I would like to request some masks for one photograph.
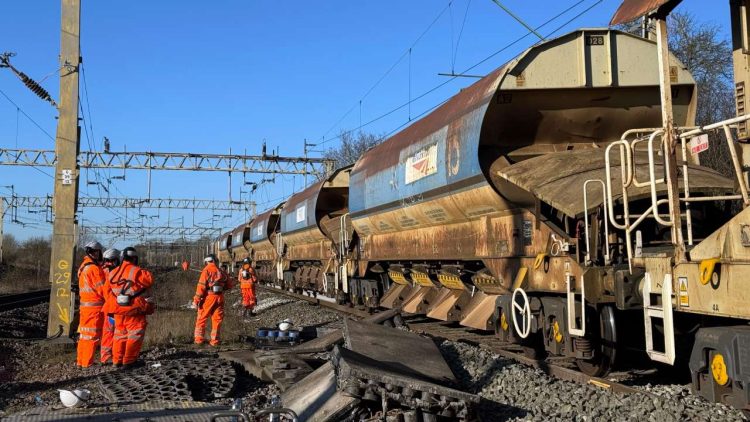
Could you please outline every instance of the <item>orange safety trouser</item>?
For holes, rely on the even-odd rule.
[[[211,316],[212,328],[210,344],[214,346],[220,344],[220,330],[224,315],[224,301],[223,294],[216,295],[212,294],[208,294],[198,312],[194,334],[194,339],[196,344],[200,344],[204,342],[207,319]]]
[[[103,323],[103,316],[100,306],[92,307],[82,306],[79,313],[80,317],[78,332],[80,334],[77,347],[77,364],[83,367],[87,367],[93,364],[96,348],[100,341]]]
[[[247,309],[253,309],[256,304],[256,299],[254,289],[253,287],[249,287],[245,288],[241,288],[242,296],[242,305]]]
[[[112,350],[114,337],[115,325],[114,320],[114,316],[109,316],[105,314],[103,316],[103,327],[101,341],[101,355],[100,359],[101,363],[106,363],[112,359]]]
[[[136,315],[132,316],[120,315],[115,315],[115,326],[113,348],[113,364],[130,364],[136,361],[140,352],[145,334],[147,323],[145,315]]]

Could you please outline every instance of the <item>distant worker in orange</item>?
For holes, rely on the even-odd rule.
[[[77,367],[86,368],[93,364],[95,351],[100,342],[103,325],[102,307],[105,301],[104,294],[105,274],[101,267],[102,259],[102,245],[96,241],[89,241],[84,247],[85,255],[77,274],[78,279],[80,303],[79,308],[79,325],[78,329],[79,337],[77,349]]]
[[[203,344],[205,340],[205,333],[207,320],[210,316],[212,323],[212,327],[210,345],[215,346],[220,343],[220,330],[224,315],[224,291],[231,289],[233,286],[233,282],[227,273],[217,267],[215,258],[212,254],[203,259],[206,264],[201,273],[197,286],[193,302],[198,311],[194,334],[194,340],[195,344]]]
[[[105,313],[114,314],[115,327],[112,358],[114,366],[132,367],[137,359],[141,349],[147,325],[146,316],[153,313],[156,308],[150,293],[153,282],[152,273],[138,266],[138,256],[136,250],[130,246],[121,251],[121,264],[110,273],[107,284],[107,302],[105,306]]]
[[[103,312],[103,327],[101,341],[101,351],[100,360],[102,364],[108,363],[112,358],[112,352],[115,322],[113,314],[107,314]],[[107,281],[111,272],[120,265],[120,251],[114,248],[110,248],[105,251],[103,255],[103,268]],[[105,299],[106,297],[106,290],[105,292]]]
[[[255,285],[257,278],[254,270],[251,264],[250,258],[245,258],[239,273],[239,278],[242,295],[243,316],[247,316],[249,312],[252,313],[256,304],[256,289]]]

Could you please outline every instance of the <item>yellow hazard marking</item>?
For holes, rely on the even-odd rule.
[[[57,305],[56,303],[59,312],[58,314],[58,318],[63,322],[67,324],[71,323],[70,322],[70,318],[69,311],[67,308],[63,308],[59,303]]]
[[[719,262],[719,258],[713,258],[701,261],[699,268],[700,270],[700,282],[704,285],[708,284],[711,280],[714,273],[715,267],[718,262]]]
[[[724,386],[728,384],[729,380],[727,369],[723,356],[719,353],[716,353],[713,358],[711,364],[711,369],[713,377],[717,384]]]
[[[688,290],[688,281],[687,277],[680,277],[678,280],[678,287],[679,307],[689,307],[690,305]]]
[[[522,286],[525,280],[526,276],[528,272],[528,268],[526,267],[521,267],[516,275],[511,291],[514,291]]]
[[[502,312],[501,314],[501,318],[500,325],[503,331],[508,331],[509,327],[505,313],[506,312]]]
[[[553,330],[554,338],[557,343],[561,343],[563,340],[563,336],[560,330],[559,324],[556,320],[553,324]]]
[[[430,278],[428,274],[421,272],[416,272],[412,271],[410,275],[411,280],[415,283],[421,286],[426,287],[435,287],[435,285]]]
[[[409,284],[405,277],[403,273],[398,272],[394,271],[390,271],[388,272],[389,276],[394,283],[403,285],[407,285]]]
[[[441,284],[445,287],[454,290],[463,290],[466,288],[464,284],[458,276],[450,274],[442,273],[438,275],[438,279]]]
[[[547,254],[545,253],[541,253],[536,256],[536,257],[533,268],[536,269],[538,269],[542,264],[547,256]]]

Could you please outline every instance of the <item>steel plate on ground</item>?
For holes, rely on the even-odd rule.
[[[409,332],[377,325],[349,320],[344,320],[344,335],[346,348],[377,362],[376,368],[384,372],[406,376],[443,385],[456,383],[456,378],[437,347],[432,340],[420,336]]]

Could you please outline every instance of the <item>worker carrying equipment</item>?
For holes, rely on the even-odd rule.
[[[107,282],[107,301],[104,309],[105,313],[114,315],[115,325],[112,360],[115,366],[132,366],[136,361],[141,349],[147,325],[146,316],[152,314],[155,310],[155,304],[151,295],[151,288],[153,284],[152,273],[138,266],[138,256],[136,250],[131,247],[126,247],[121,253],[122,264],[109,274]]]
[[[107,314],[103,312],[103,326],[101,340],[100,359],[101,363],[108,363],[112,358],[112,350],[114,334],[114,329],[115,323],[113,314]],[[120,265],[120,251],[114,248],[110,248],[105,251],[103,255],[103,270],[107,279],[112,271]]]
[[[198,310],[194,334],[194,342],[197,344],[203,344],[205,340],[205,333],[207,320],[210,316],[212,323],[212,329],[210,343],[213,347],[220,343],[220,330],[224,315],[224,291],[231,289],[234,283],[226,272],[217,267],[214,257],[210,255],[204,259],[206,265],[201,272],[193,302]]]
[[[253,311],[256,304],[256,297],[255,284],[257,280],[256,273],[252,266],[249,258],[245,258],[239,273],[239,279],[242,296],[243,316],[247,316],[248,313]]]
[[[93,365],[95,351],[101,340],[103,325],[102,307],[105,302],[105,274],[101,267],[102,257],[102,245],[95,241],[89,241],[84,247],[85,255],[77,273],[80,303],[79,308],[79,325],[78,329],[79,337],[77,348],[77,366],[84,368]]]

